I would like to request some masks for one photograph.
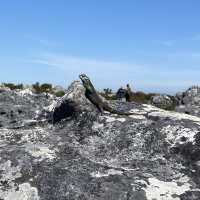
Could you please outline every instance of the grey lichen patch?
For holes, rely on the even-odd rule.
[[[21,133],[23,134],[21,140],[21,142],[26,143],[33,143],[45,140],[45,138],[46,138],[48,134],[43,128],[39,127],[35,127],[34,129],[26,130],[25,130]]]
[[[72,199],[125,200],[129,199],[144,200],[179,200],[195,200],[200,199],[199,182],[200,156],[200,119],[187,115],[170,112],[148,105],[143,105],[132,102],[123,102],[113,101],[113,108],[133,113],[128,116],[105,113],[99,115],[98,111],[85,97],[83,85],[75,81],[61,100],[61,105],[69,100],[75,102],[80,109],[74,117],[63,118],[54,125],[40,122],[44,119],[50,120],[46,114],[39,115],[38,110],[45,109],[54,112],[52,102],[59,106],[56,98],[52,99],[43,94],[35,95],[23,94],[19,95],[0,93],[2,113],[0,117],[2,126],[0,130],[0,199],[7,200],[21,200]],[[6,112],[9,116],[10,111],[15,111],[11,119],[6,119]],[[59,115],[66,109],[60,106]],[[5,107],[9,99],[10,104]],[[34,119],[35,113],[39,116]]]
[[[43,128],[39,127],[35,127],[32,129],[27,129],[21,130],[9,129],[3,128],[5,129],[0,129],[0,142],[3,141],[3,143],[19,143],[17,144],[24,143],[31,143],[39,141],[44,141],[47,136],[48,133]]]
[[[20,140],[21,142],[22,132],[18,132],[14,130],[10,130],[5,128],[4,129],[0,129],[0,141],[5,144],[6,143],[11,143],[13,142],[18,143]]]
[[[4,162],[6,163],[0,164],[1,178],[0,180],[3,181],[10,182],[15,179],[21,177],[20,168],[19,166],[11,166],[11,162],[9,159],[8,161]]]

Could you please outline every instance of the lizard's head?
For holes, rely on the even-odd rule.
[[[88,75],[82,74],[80,74],[79,77],[81,80],[85,88],[86,87],[88,86],[86,85],[90,85],[90,79],[86,76]]]
[[[88,75],[82,74],[80,74],[79,77],[80,78],[82,82],[84,87],[88,90],[92,90],[92,87],[91,89],[92,85],[92,84],[90,80],[87,76]]]

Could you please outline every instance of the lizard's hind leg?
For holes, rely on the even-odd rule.
[[[98,105],[97,107],[99,111],[101,114],[101,116],[104,112],[103,107],[102,107]]]

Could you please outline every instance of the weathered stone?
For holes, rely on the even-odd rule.
[[[151,98],[151,104],[157,107],[164,109],[168,109],[172,108],[174,103],[171,98],[167,95],[163,94],[164,95],[159,94],[161,95],[156,95]]]
[[[185,91],[186,92],[176,94],[176,96],[175,96],[178,102],[178,106],[176,107],[176,111],[179,112],[185,113],[197,116],[200,116],[200,88],[198,86],[194,86]]]
[[[65,95],[61,98],[52,104],[48,109],[52,116],[52,119],[53,123],[59,122],[61,120],[68,117],[71,117],[79,113],[86,111],[91,112],[95,112],[95,107],[91,105],[91,104],[85,97],[84,92],[85,94],[85,89],[79,81],[74,81],[68,88]]]
[[[133,112],[132,116],[120,116],[108,113],[98,114],[95,107],[85,98],[82,85],[78,82],[74,82],[67,91],[65,97],[61,98],[52,97],[47,99],[41,95],[24,95],[23,99],[17,92],[6,92],[0,93],[0,99],[2,114],[0,133],[0,199],[9,200],[45,200],[49,199],[56,200],[125,200],[129,199],[140,200],[164,199],[168,200],[181,199],[200,200],[200,134],[200,118],[185,114],[163,110],[151,105],[112,101],[112,106],[119,110]],[[58,117],[60,113],[65,112],[70,115],[75,112],[77,117],[61,116],[65,118],[54,125],[45,123],[41,125],[32,120],[41,108],[52,114],[56,113]],[[12,121],[23,122],[17,128],[10,124],[11,116],[7,114],[9,109],[14,112],[14,107],[20,107],[22,113],[18,115],[12,112]],[[72,109],[76,105],[79,109],[72,112],[62,106],[62,102],[66,104],[72,101]]]

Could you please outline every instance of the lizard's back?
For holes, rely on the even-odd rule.
[[[88,99],[101,111],[102,111],[104,103],[97,93],[96,91],[91,92],[86,90],[85,94]]]

